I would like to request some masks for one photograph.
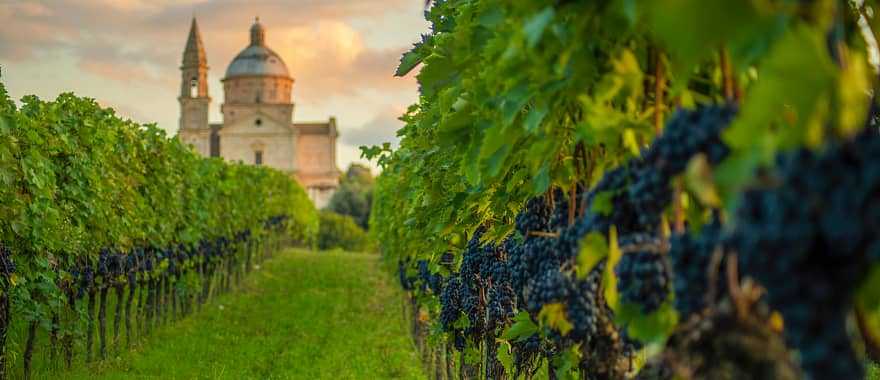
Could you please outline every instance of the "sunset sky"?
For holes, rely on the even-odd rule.
[[[257,15],[267,30],[267,44],[284,59],[294,80],[295,121],[323,120],[336,115],[341,135],[338,147],[338,166],[344,170],[351,161],[360,161],[358,146],[396,141],[394,133],[402,124],[396,119],[418,96],[414,77],[396,78],[392,76],[400,56],[429,29],[423,15],[424,0],[266,0],[262,1],[202,0],[69,0],[37,1],[0,0],[0,63],[3,81],[15,100],[31,93],[49,99],[68,91],[94,98],[103,105],[113,107],[122,115],[142,123],[155,122],[173,136],[178,130],[180,65],[191,18],[197,17],[208,59],[212,122],[221,122],[219,109],[223,96],[220,80],[233,57],[249,43],[248,30]]]

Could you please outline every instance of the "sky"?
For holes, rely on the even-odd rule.
[[[393,75],[401,54],[409,49],[429,27],[423,16],[425,2],[421,0],[268,0],[246,1],[220,0],[0,0],[0,65],[3,82],[14,99],[33,94],[45,99],[54,99],[59,93],[70,92],[96,99],[102,105],[116,109],[117,113],[140,123],[156,123],[172,136],[178,129],[179,105],[177,99],[181,78],[179,68],[192,17],[196,16],[206,50],[209,69],[209,93],[212,99],[210,122],[222,122],[219,110],[223,97],[221,79],[229,63],[237,53],[248,45],[250,27],[257,16],[266,29],[267,45],[282,57],[295,81],[293,91],[295,121],[325,121],[331,116],[336,116],[339,133],[337,165],[343,170],[352,162],[361,162],[358,146],[397,141],[395,131],[403,125],[397,118],[417,99],[417,85],[413,74],[399,79]]]

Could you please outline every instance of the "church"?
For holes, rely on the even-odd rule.
[[[250,29],[250,43],[229,63],[223,79],[224,101],[221,105],[222,123],[210,123],[208,118],[211,99],[208,94],[206,53],[195,17],[192,22],[183,55],[181,92],[179,99],[181,110],[178,136],[185,143],[192,145],[197,152],[206,157],[221,157],[226,160],[273,167],[289,174],[301,184],[316,207],[323,208],[338,187],[340,172],[336,165],[336,142],[338,135],[335,118],[331,116],[327,122],[294,122],[292,92],[294,81],[281,57],[266,45],[266,31],[258,17]]]

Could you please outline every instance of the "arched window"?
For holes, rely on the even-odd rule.
[[[194,98],[198,97],[198,81],[196,77],[191,78],[190,93],[190,98]]]

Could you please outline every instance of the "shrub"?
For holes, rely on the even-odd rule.
[[[320,221],[318,239],[318,245],[320,249],[340,249],[352,251],[368,251],[372,250],[373,246],[370,239],[365,231],[360,227],[357,224],[351,216],[341,215],[331,211],[324,210],[320,212]]]

